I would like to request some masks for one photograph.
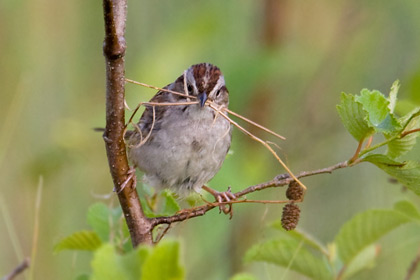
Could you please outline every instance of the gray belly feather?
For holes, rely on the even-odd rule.
[[[197,191],[217,173],[221,166],[229,149],[231,141],[231,124],[220,115],[214,118],[215,112],[208,107],[189,106],[186,110],[174,109],[170,118],[164,117],[159,124],[159,129],[153,131],[149,140],[141,147],[129,149],[129,159],[145,173],[144,181],[159,190],[169,188],[181,195],[186,195],[192,190]],[[129,144],[135,142],[131,140]]]

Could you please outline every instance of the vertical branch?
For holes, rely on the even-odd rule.
[[[127,0],[103,0],[104,17],[105,27],[105,38],[103,48],[106,64],[106,128],[103,136],[105,141],[106,148],[109,165],[115,188],[118,193],[118,197],[129,229],[133,246],[136,246],[142,243],[151,244],[152,240],[151,232],[152,228],[149,219],[145,216],[141,206],[137,192],[132,185],[132,180],[129,181],[123,190],[119,192],[121,184],[127,179],[127,173],[129,169],[125,144],[123,140],[123,134],[125,122],[124,102],[125,94],[125,71],[124,58],[126,47],[125,36],[125,27],[127,11]]]

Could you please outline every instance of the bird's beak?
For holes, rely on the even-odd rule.
[[[203,93],[199,93],[198,96],[199,103],[201,107],[203,107],[208,98],[207,93],[205,92],[201,92]]]

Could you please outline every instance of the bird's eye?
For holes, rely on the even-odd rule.
[[[221,92],[220,88],[216,93],[216,97],[220,97],[219,96]]]
[[[188,85],[187,88],[189,94],[191,94],[193,90],[193,87],[190,85]]]

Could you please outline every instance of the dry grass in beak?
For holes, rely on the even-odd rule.
[[[263,145],[276,159],[280,164],[297,183],[306,191],[307,187],[298,179],[272,148],[269,143],[254,135],[229,117],[223,112],[227,112],[232,115],[268,133],[273,135],[282,140],[286,138],[265,127],[245,117],[226,108],[219,108],[212,102],[208,101],[204,104],[208,106],[217,112],[223,117],[245,134],[255,141]],[[143,102],[139,103],[130,118],[126,126],[131,123],[134,116],[138,110],[142,105],[147,106],[168,106],[190,105],[200,103],[197,101],[193,101],[189,102],[169,103],[161,103]],[[161,91],[163,91],[182,96],[186,97],[188,101],[191,98],[197,99],[196,97],[187,94],[174,91],[153,86],[143,83],[128,79],[125,78],[126,82]]]

